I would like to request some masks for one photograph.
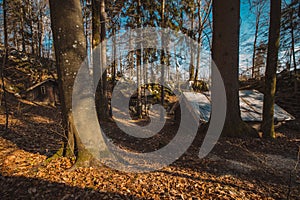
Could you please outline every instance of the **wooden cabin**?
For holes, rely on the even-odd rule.
[[[59,101],[58,90],[58,84],[55,79],[47,79],[32,86],[26,90],[20,93],[21,97],[27,100],[42,103],[53,106],[57,105],[58,101]]]

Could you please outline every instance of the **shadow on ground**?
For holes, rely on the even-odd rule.
[[[15,199],[13,200],[22,199],[139,199],[133,196],[127,196],[116,193],[102,192],[96,191],[90,188],[86,188],[72,187],[62,183],[51,182],[38,179],[27,178],[23,177],[18,177],[2,176],[0,173],[0,196],[2,200]]]
[[[37,153],[48,156],[52,155],[61,147],[61,143],[64,139],[63,130],[61,123],[61,117],[59,108],[39,105],[35,104],[29,104],[23,101],[16,99],[10,101],[8,106],[10,115],[9,116],[8,130],[5,130],[5,114],[0,115],[0,136],[15,143],[18,147],[26,151],[33,153]]]

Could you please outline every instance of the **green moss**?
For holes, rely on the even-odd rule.
[[[63,142],[59,150],[52,156],[48,158],[47,158],[45,162],[47,163],[51,162],[51,161],[63,156],[64,146]]]

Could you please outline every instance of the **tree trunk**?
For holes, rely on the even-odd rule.
[[[116,42],[116,37],[113,37],[113,47],[112,56],[113,60],[112,65],[112,81],[114,85],[116,78],[116,76],[117,63],[116,56],[117,51]],[[117,34],[116,33],[116,28],[114,25],[112,28],[113,35]]]
[[[105,42],[106,36],[106,22],[107,18],[105,8],[105,0],[101,0],[100,3],[100,20],[101,24],[100,28],[101,32],[100,36],[101,46],[101,65],[103,69],[106,69],[106,40]],[[103,119],[105,119],[109,118],[109,112],[107,94],[107,70],[105,70],[102,74],[102,92],[101,99],[100,116]]]
[[[4,37],[4,44],[6,51],[8,47],[8,38],[7,23],[7,4],[6,0],[3,0],[3,21]]]
[[[87,2],[83,0],[81,0],[81,5],[85,6],[84,7],[83,11],[84,27],[85,33],[86,45],[87,53],[90,54],[90,55],[87,61],[88,61],[88,66],[91,67],[92,67],[91,63],[92,61],[93,55],[92,57],[93,44],[92,44],[93,42],[90,37],[89,34],[89,24],[90,24],[88,19],[89,17],[89,13],[87,11],[88,9],[86,4]]]
[[[0,102],[1,106],[3,101],[4,102],[5,112],[5,131],[7,131],[8,130],[9,116],[7,101],[6,94],[6,90],[4,76],[4,71],[6,64],[8,52],[8,41],[7,22],[7,4],[6,0],[3,0],[3,5],[2,3],[3,9],[3,19],[4,37],[4,54],[2,60],[4,62],[0,63],[2,64],[0,71],[2,86],[3,93],[1,96]]]
[[[44,33],[43,32],[44,28],[43,25],[44,27],[43,22],[43,11],[40,5],[39,7],[38,10],[39,8],[38,24],[38,57],[43,57],[42,52],[43,54],[42,48],[43,50],[43,41],[42,41]]]
[[[137,116],[140,120],[142,117],[142,110],[141,93],[141,74],[142,76],[141,69],[141,49],[140,49],[136,51],[136,59],[137,75],[136,73],[137,79],[137,102],[136,106],[137,110]]]
[[[140,120],[142,117],[142,105],[141,98],[142,100],[141,82],[141,78],[142,74],[141,72],[142,56],[142,52],[141,45],[140,41],[137,45],[136,56],[136,69],[137,75],[136,73],[137,83],[137,100],[136,104],[137,116]],[[137,0],[137,14],[136,16],[137,28],[141,28],[142,27],[141,16],[142,18],[141,5],[141,0]],[[138,37],[141,37],[140,31],[138,34],[139,34]]]
[[[92,44],[93,48],[96,48],[100,43],[100,0],[93,0],[92,3]]]
[[[255,62],[256,51],[257,41],[258,33],[259,29],[260,19],[260,14],[261,13],[257,14],[256,19],[255,32],[253,46],[252,64],[252,78],[256,78],[255,75],[255,67],[256,69]]]
[[[96,103],[97,111],[99,111],[99,116],[100,120],[104,120],[108,118],[109,114],[108,113],[107,88],[107,82],[106,61],[106,45],[105,41],[106,35],[106,29],[105,22],[106,24],[105,0],[93,0],[92,5],[92,33],[93,42],[92,43],[94,49],[100,44],[100,63],[101,67],[97,65],[98,61],[93,60],[93,68],[94,84],[97,88],[96,93],[96,99],[95,97]],[[99,82],[95,82],[100,73],[103,77]]]
[[[51,20],[55,48],[56,62],[59,79],[60,98],[61,102],[63,119],[63,124],[66,136],[69,140],[65,142],[64,149],[65,155],[68,156],[74,151],[76,158],[75,166],[86,166],[90,163],[92,156],[83,146],[74,125],[72,110],[72,92],[75,78],[79,68],[86,56],[86,43],[84,33],[80,1],[78,0],[50,0]],[[74,43],[77,43],[77,48],[74,48]]]
[[[262,125],[263,137],[270,138],[275,138],[274,123],[274,107],[276,87],[276,74],[278,57],[278,53],[280,41],[280,29],[281,7],[281,1],[275,0],[271,0],[270,4],[271,8],[270,18],[269,35],[268,47],[267,60],[266,72],[265,77],[265,90],[263,108],[263,120]]]
[[[95,52],[95,48],[97,48],[100,44],[101,40],[100,31],[101,24],[100,17],[100,0],[92,0],[92,48]],[[93,53],[91,53],[92,58],[91,62],[92,62],[93,69],[93,73],[94,87],[96,87],[95,99],[95,103],[98,115],[100,119],[101,107],[101,96],[103,95],[102,84],[102,80],[98,80],[97,76],[102,73],[102,67],[98,66],[101,65],[101,55],[100,57],[100,61],[95,59],[97,59],[97,57],[93,56]],[[100,52],[101,50],[101,45],[100,47]]]
[[[164,100],[165,96],[164,91],[164,80],[165,72],[164,74],[165,57],[165,52],[162,48],[161,52],[161,56],[160,54],[161,58],[160,57],[161,65],[161,105],[164,106]],[[164,28],[165,28],[165,0],[162,0],[161,15],[161,27]],[[165,42],[164,39],[164,35],[162,35],[161,43],[163,48],[165,44],[163,43]],[[161,116],[163,116],[162,114]]]
[[[130,74],[130,77],[129,77],[131,81],[133,79],[134,71],[134,63],[133,52],[129,52],[127,56],[128,56],[128,62]],[[129,35],[129,49],[132,49],[133,44],[132,43],[132,36],[130,32]]]
[[[35,53],[35,38],[33,23],[33,17],[32,17],[31,17],[29,22],[29,26],[31,35],[31,54],[34,55],[35,55],[36,51]],[[32,3],[33,2],[29,1],[29,7],[30,9],[28,13],[30,17],[31,16],[32,16],[33,12],[32,14],[33,11],[32,10],[33,8]]]
[[[231,136],[235,137],[251,135],[255,135],[256,131],[242,121],[240,113],[239,96],[238,71],[239,63],[239,34],[240,0],[229,0],[225,3],[222,1],[213,1],[213,34],[212,53],[212,57],[218,68],[219,69],[224,82],[226,92],[227,100],[227,109],[225,122],[224,127],[222,134],[224,136]]]
[[[189,50],[191,51],[190,54],[191,58],[190,56],[190,65],[189,74],[190,72],[189,77],[189,81],[193,81],[194,79],[195,68],[194,63],[194,50],[193,45],[190,45],[191,49]],[[193,39],[194,39],[193,33],[194,25],[194,7],[192,8],[191,19],[191,30],[188,32],[190,32],[189,36]]]
[[[198,10],[197,14],[198,14],[199,25],[199,29],[197,43],[197,57],[196,70],[194,80],[195,85],[198,79],[198,76],[200,68],[201,54],[201,43],[202,29],[203,31],[202,26],[201,9],[201,0],[199,0],[197,1],[198,5]]]
[[[199,37],[197,43],[197,60],[196,67],[197,65],[196,70],[194,80],[195,85],[198,79],[200,69],[201,55],[201,34],[199,34]]]
[[[21,5],[21,9],[20,22],[20,30],[22,38],[22,52],[26,52],[26,48],[25,37],[24,26],[24,22],[25,14],[24,7],[25,6]]]
[[[293,12],[293,7],[291,10],[290,17],[291,35],[291,51],[293,60],[293,64],[295,75],[297,72],[296,73],[297,68],[296,57],[295,53],[296,55],[295,50],[295,43],[294,30],[293,15],[294,15]]]

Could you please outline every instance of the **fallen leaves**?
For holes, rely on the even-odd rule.
[[[20,118],[12,118],[10,123],[14,125],[6,135],[0,133],[0,193],[1,199],[22,199],[26,198],[41,199],[160,199],[180,199],[184,200],[203,199],[273,199],[286,198],[289,185],[282,168],[276,174],[267,171],[263,162],[259,160],[264,153],[270,152],[284,155],[296,152],[292,149],[299,143],[297,139],[291,139],[291,134],[275,142],[256,140],[249,140],[221,139],[211,155],[201,160],[196,157],[198,149],[193,146],[188,152],[172,165],[155,172],[137,174],[120,172],[106,167],[89,167],[70,170],[72,166],[72,160],[65,158],[60,158],[45,162],[49,154],[54,153],[55,149],[59,149],[62,138],[60,130],[57,126],[59,123],[56,111],[46,109],[41,112],[34,110],[39,108],[29,109],[30,112]],[[291,198],[297,199],[300,192],[299,181],[296,176],[291,189]],[[111,132],[116,139],[118,135],[116,127],[111,127]],[[245,166],[254,166],[252,171],[238,170],[241,168],[245,170]],[[120,138],[120,146],[127,141]],[[172,134],[169,135],[163,143],[172,138]],[[276,148],[282,147],[285,151]],[[172,129],[166,126],[166,130]],[[154,144],[154,140],[149,143]]]

